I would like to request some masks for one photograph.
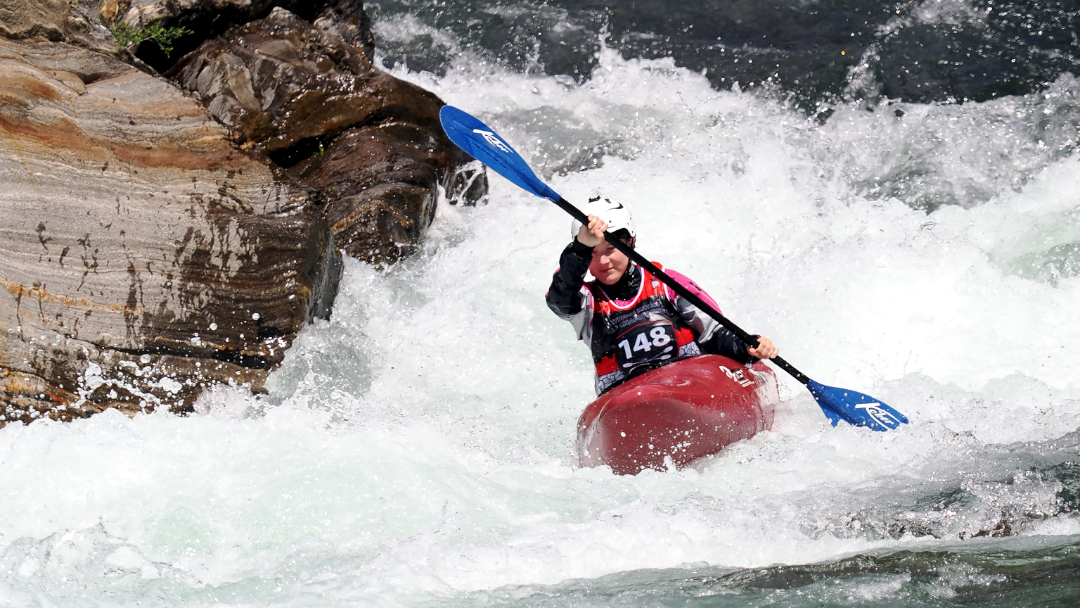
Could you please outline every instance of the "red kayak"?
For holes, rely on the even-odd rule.
[[[748,367],[719,355],[704,355],[672,363],[631,379],[604,394],[585,408],[578,422],[577,447],[581,465],[586,467],[609,465],[616,474],[635,474],[646,468],[666,470],[666,458],[681,467],[699,458],[717,453],[730,444],[771,428],[776,405],[779,401],[777,381],[772,369],[759,362]]]

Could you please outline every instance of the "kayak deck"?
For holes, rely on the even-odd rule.
[[[772,370],[761,362],[746,366],[719,355],[704,355],[672,363],[629,380],[601,396],[586,407],[578,421],[577,448],[581,466],[587,467],[609,465],[616,474],[635,474],[647,468],[666,471],[668,458],[678,468],[702,457],[717,453],[728,445],[771,428],[776,405],[779,401],[777,380]]]

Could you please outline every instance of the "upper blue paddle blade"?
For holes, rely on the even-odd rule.
[[[841,419],[855,426],[865,426],[877,431],[885,431],[897,428],[901,424],[908,424],[908,419],[893,408],[867,395],[846,389],[831,387],[809,380],[807,386],[834,427]]]
[[[447,105],[440,110],[440,120],[448,138],[470,155],[518,186],[535,194],[553,201],[558,201],[561,197],[539,179],[516,151],[489,127],[471,115],[457,108]]]

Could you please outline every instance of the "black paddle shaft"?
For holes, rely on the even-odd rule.
[[[698,308],[705,312],[723,326],[734,333],[739,338],[753,347],[758,347],[758,338],[746,332],[728,319],[724,315],[638,253],[629,245],[605,231],[605,238],[613,247],[644,268]],[[801,383],[807,385],[810,379],[800,371],[780,357],[774,357],[771,361]],[[588,216],[572,204],[560,197],[555,203],[561,208],[584,225],[588,226]]]

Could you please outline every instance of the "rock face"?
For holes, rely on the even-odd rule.
[[[241,383],[257,389],[307,319],[328,312],[339,270],[320,205],[304,189],[275,178],[268,165],[235,149],[227,135],[203,107],[170,84],[108,57],[61,43],[43,42],[19,45],[0,41],[0,181],[0,213],[5,219],[0,229],[0,392],[5,420],[86,415],[113,406],[132,412],[163,405],[184,408],[208,382]]]
[[[31,39],[41,39],[53,41],[65,41],[74,45],[106,53],[115,52],[116,42],[106,28],[86,15],[71,11],[71,6],[68,0],[0,0],[0,37],[14,40]]]
[[[455,175],[471,160],[445,137],[437,118],[442,102],[435,95],[373,68],[363,50],[346,41],[322,17],[312,24],[283,9],[275,8],[268,17],[233,29],[189,54],[169,72],[185,90],[199,97],[221,122],[233,129],[236,141],[270,157],[300,182],[322,192],[328,204],[327,213],[337,243],[350,255],[378,264],[392,263],[415,250],[433,217],[439,190],[453,191]]]
[[[186,411],[203,388],[214,383],[239,384],[258,391],[306,321],[329,314],[341,269],[334,234],[347,251],[377,263],[392,263],[419,243],[440,194],[469,203],[486,193],[485,175],[445,139],[436,119],[441,102],[431,94],[380,72],[371,66],[372,40],[360,2],[225,0],[86,0],[74,11],[66,0],[0,0],[0,203],[0,412],[0,426],[10,421],[85,416],[112,406],[130,413],[163,407]],[[120,51],[107,29],[96,23],[97,15],[141,27],[155,20],[168,27],[206,25],[176,44],[177,50],[199,48],[178,64],[154,55],[156,46],[143,42],[131,54]],[[182,89],[154,71],[166,68]]]
[[[139,27],[158,22],[167,27],[187,27],[193,34],[177,41],[177,54],[167,57],[152,43],[138,49],[139,57],[161,71],[165,71],[177,58],[195,49],[201,42],[220,36],[232,27],[265,18],[275,8],[285,9],[302,20],[313,23],[363,52],[369,61],[373,59],[375,44],[370,28],[370,21],[360,0],[92,0],[99,3],[98,12],[110,23],[122,21],[132,26]]]
[[[6,38],[19,39],[41,37],[51,40],[64,40],[68,28],[69,4],[64,0],[1,0],[0,5],[0,34]]]

